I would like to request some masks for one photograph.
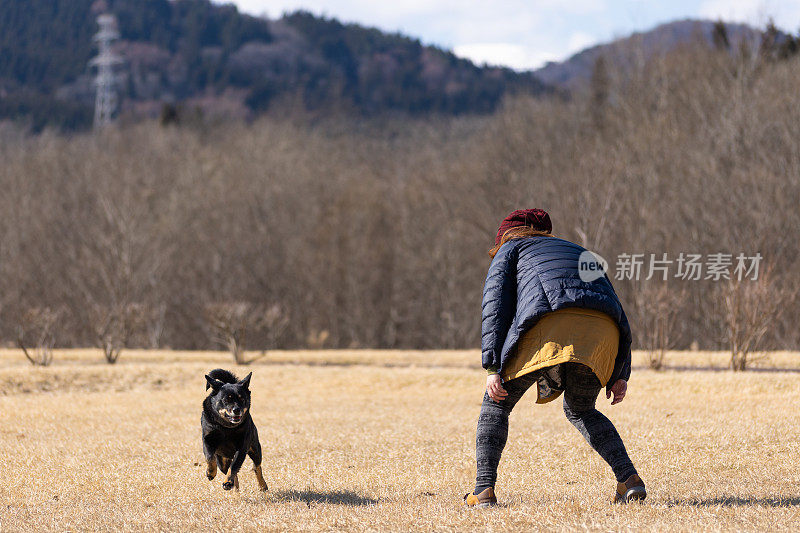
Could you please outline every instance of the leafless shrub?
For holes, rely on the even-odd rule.
[[[150,318],[147,322],[146,330],[147,344],[149,348],[156,349],[162,347],[162,340],[165,334],[166,316],[167,304],[161,303],[152,308],[148,314]]]
[[[252,360],[247,360],[244,353],[246,338],[248,331],[266,327],[270,329],[273,338],[277,338],[281,331],[288,324],[288,320],[282,313],[279,306],[275,305],[268,308],[260,304],[244,301],[214,303],[206,305],[204,309],[204,317],[212,333],[212,338],[214,342],[228,349],[231,353],[236,364],[249,364]]]
[[[90,311],[91,319],[94,330],[96,343],[103,351],[104,357],[107,363],[112,364],[116,363],[121,354],[123,348],[128,347],[132,339],[143,331],[147,322],[147,308],[141,304],[129,304],[125,305],[110,306],[94,305]]]
[[[55,343],[55,332],[62,314],[61,310],[55,310],[48,307],[28,308],[23,314],[18,327],[17,344],[31,364],[35,366],[49,366],[53,360],[53,347]]]
[[[274,348],[278,344],[280,337],[284,333],[290,322],[288,315],[284,311],[279,304],[273,304],[265,309],[260,325],[266,330],[269,346]]]
[[[307,347],[311,349],[322,349],[329,337],[329,333],[328,330],[312,330],[308,335],[306,342]]]
[[[655,281],[645,281],[635,293],[634,299],[639,320],[635,331],[641,347],[648,353],[648,366],[655,370],[661,370],[664,365],[667,350],[674,346],[677,336],[676,328],[680,311],[685,295],[685,291],[669,286],[666,282],[662,283]]]
[[[750,353],[758,349],[763,338],[787,308],[789,303],[796,299],[796,293],[776,281],[770,271],[762,273],[757,280],[747,279],[742,280],[732,279],[722,288],[722,302],[725,315],[726,337],[731,354],[730,364],[733,371],[745,371],[751,361]]]

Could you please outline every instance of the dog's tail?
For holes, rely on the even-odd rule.
[[[237,383],[238,380],[235,375],[228,371],[223,369],[217,369],[212,370],[207,375],[212,378],[220,381],[226,383],[232,384]],[[207,382],[206,387],[206,391],[211,387]]]

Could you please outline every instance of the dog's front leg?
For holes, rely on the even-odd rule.
[[[215,477],[217,472],[217,462],[215,457],[210,458],[212,459],[207,459],[207,469],[206,474],[208,479],[212,481]]]
[[[217,471],[217,463],[216,456],[214,452],[208,444],[204,440],[203,449],[204,454],[207,464],[207,468],[206,473],[208,480],[213,480],[216,475]]]
[[[238,488],[238,480],[237,475],[244,461],[246,454],[246,452],[242,450],[237,450],[231,462],[230,468],[223,483],[223,489],[229,490],[235,486]]]

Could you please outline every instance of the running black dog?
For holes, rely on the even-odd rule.
[[[206,390],[212,389],[211,394],[204,400],[201,421],[203,449],[207,464],[207,476],[210,481],[217,475],[217,465],[226,476],[222,488],[228,490],[234,487],[239,490],[238,473],[247,454],[254,462],[254,470],[260,490],[267,491],[267,485],[263,477],[261,466],[262,452],[257,430],[250,414],[250,394],[249,385],[252,372],[240,381],[231,372],[221,369],[215,369],[205,376],[207,383]]]

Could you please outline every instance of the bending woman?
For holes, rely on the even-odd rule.
[[[534,385],[538,403],[547,403],[564,393],[564,411],[567,418],[610,466],[617,480],[614,503],[645,499],[646,491],[613,424],[594,407],[601,387],[606,386],[606,397],[613,395],[612,406],[625,398],[631,363],[631,333],[627,318],[608,278],[589,269],[579,270],[579,258],[585,265],[593,259],[584,248],[550,234],[553,226],[546,211],[532,209],[512,212],[502,223],[498,231],[483,294],[482,313],[482,364],[489,374],[477,428],[476,450],[477,470],[475,490],[464,498],[467,507],[484,507],[496,504],[495,486],[499,461],[507,439],[509,414],[525,392]]]

